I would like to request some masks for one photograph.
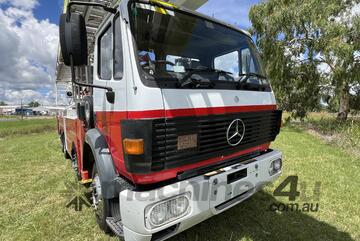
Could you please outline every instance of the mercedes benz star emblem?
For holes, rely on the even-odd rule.
[[[235,119],[237,120],[232,121],[227,130],[227,131],[226,135],[228,144],[232,146],[236,146],[240,144],[244,137],[245,133],[245,126],[244,122],[240,119]]]

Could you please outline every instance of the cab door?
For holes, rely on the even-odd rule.
[[[124,73],[123,48],[123,43],[122,28],[125,28],[119,13],[108,19],[99,32],[97,40],[97,46],[95,50],[96,61],[95,65],[94,84],[96,84],[112,88],[115,93],[115,99],[114,103],[109,103],[106,98],[106,90],[98,89],[94,90],[94,109],[96,113],[96,117],[97,127],[102,131],[106,138],[114,160],[115,166],[120,167],[119,161],[122,160],[115,161],[115,159],[122,159],[122,148],[121,141],[120,120],[126,118],[126,74]]]
[[[119,14],[118,14],[113,17],[112,22],[112,39],[111,48],[112,60],[110,64],[112,71],[111,79],[107,82],[107,86],[112,88],[115,93],[115,101],[113,104],[107,103],[109,104],[108,108],[113,112],[115,112],[115,118],[120,113],[126,112],[126,76],[124,71],[123,50],[122,26],[123,24],[122,20]],[[116,118],[111,121],[118,121],[118,118]]]
[[[123,153],[122,148],[121,125],[121,120],[126,119],[127,117],[127,102],[126,93],[127,83],[129,80],[130,76],[124,69],[124,61],[123,56],[124,50],[123,29],[125,28],[125,24],[119,14],[114,16],[112,21],[113,39],[113,45],[112,43],[113,51],[112,50],[113,56],[112,66],[113,74],[111,79],[108,83],[108,87],[111,87],[115,93],[115,99],[114,104],[109,104],[110,117],[110,121],[109,125],[110,129],[110,138],[109,145],[114,163],[115,167],[119,170],[124,167]]]
[[[94,64],[94,84],[107,87],[112,79],[112,75],[113,49],[112,45],[113,41],[113,36],[112,21],[110,17],[103,26],[99,32],[99,34],[96,39],[95,50],[94,55],[95,59]],[[109,126],[110,120],[110,115],[107,113],[111,110],[112,106],[106,99],[106,90],[97,88],[94,88],[93,93],[94,111],[96,115],[96,126],[108,139],[110,135],[110,130]]]

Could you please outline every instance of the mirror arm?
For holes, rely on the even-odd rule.
[[[73,58],[71,54],[70,58],[71,68],[71,77],[72,75],[71,79],[73,84],[80,86],[89,87],[93,88],[104,89],[110,92],[111,92],[114,90],[110,87],[106,87],[97,85],[81,83],[76,81],[75,71],[75,67],[73,63]]]

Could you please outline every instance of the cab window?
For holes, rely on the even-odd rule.
[[[113,50],[112,52],[113,47],[112,40],[113,36],[112,35],[112,29],[110,25],[104,32],[100,38],[99,41],[99,59],[98,57],[99,62],[98,67],[99,67],[99,71],[98,71],[100,79],[106,80],[110,80],[112,76],[113,55]]]

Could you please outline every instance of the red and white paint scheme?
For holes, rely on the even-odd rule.
[[[58,118],[58,132],[62,140],[65,157],[71,159],[78,178],[85,184],[90,183],[93,189],[93,204],[100,227],[106,231],[110,230],[127,241],[165,240],[210,217],[228,209],[248,198],[265,184],[273,181],[281,174],[282,162],[282,153],[269,147],[279,133],[282,113],[277,107],[274,94],[262,68],[256,48],[250,36],[244,31],[217,20],[167,2],[139,0],[112,1],[110,13],[100,10],[99,6],[84,6],[74,1],[63,16],[63,30],[58,65],[58,77],[60,81],[69,80],[68,65],[72,63],[72,88],[67,94],[72,103]],[[81,21],[87,25],[87,60],[80,65],[75,52],[68,54],[70,47],[64,43],[69,33],[65,25],[70,24],[81,33]],[[94,14],[101,14],[103,20],[94,24]],[[198,4],[183,2],[197,7],[207,1],[201,0]],[[86,38],[72,35],[72,40],[77,37],[82,40]]]

